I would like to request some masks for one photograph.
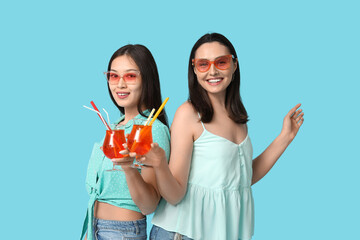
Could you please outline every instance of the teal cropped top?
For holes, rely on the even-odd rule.
[[[87,240],[95,239],[92,233],[94,214],[94,205],[95,201],[104,202],[118,207],[140,212],[141,212],[132,199],[127,185],[124,172],[119,171],[113,172],[105,170],[111,169],[113,165],[112,161],[105,156],[100,148],[102,145],[102,141],[94,144],[90,159],[88,165],[86,180],[86,189],[90,196],[88,204],[87,214],[84,223],[81,238],[88,232]],[[170,153],[170,134],[167,126],[157,119],[152,126],[152,132],[153,142],[159,143],[159,146],[165,150],[168,160]],[[129,121],[125,126],[125,134],[130,134],[132,127],[132,121]],[[149,115],[149,111],[147,110],[143,112],[145,115]],[[120,122],[124,119],[123,115],[116,123]],[[134,118],[146,118],[139,114],[139,115]]]

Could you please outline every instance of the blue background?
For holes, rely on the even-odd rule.
[[[227,36],[234,45],[239,57],[241,73],[241,95],[250,117],[249,130],[254,146],[254,157],[258,156],[281,131],[283,117],[296,103],[301,102],[305,113],[305,122],[296,138],[268,175],[253,187],[256,215],[254,239],[358,239],[360,207],[359,180],[359,95],[359,21],[359,1],[284,1],[206,1],[104,1],[100,3],[96,1],[3,1],[0,5],[1,42],[0,47],[1,158],[0,179],[1,188],[0,207],[1,239],[42,239],[79,239],[88,199],[84,184],[87,165],[93,143],[103,137],[104,127],[95,114],[83,108],[92,101],[109,111],[111,120],[118,118],[118,112],[110,100],[102,73],[106,68],[112,53],[127,43],[142,43],[151,50],[158,65],[163,97],[171,97],[166,107],[170,122],[178,106],[187,99],[187,63],[191,48],[198,38],[208,32],[218,32]]]

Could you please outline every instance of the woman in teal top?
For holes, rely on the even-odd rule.
[[[133,158],[115,159],[121,162],[122,171],[106,171],[113,167],[112,161],[105,157],[101,149],[102,142],[95,143],[89,163],[86,180],[86,187],[90,197],[87,213],[82,232],[81,239],[86,235],[86,239],[146,239],[146,215],[151,213],[155,210],[160,199],[160,195],[157,186],[154,172],[152,168],[146,168],[139,170],[131,167]],[[162,103],[159,78],[156,64],[150,51],[142,45],[126,45],[115,52],[110,60],[106,74],[108,82],[108,89],[112,100],[123,115],[117,123],[125,126],[125,134],[129,134],[132,128],[132,121],[133,117],[146,119],[152,108],[158,109]],[[170,152],[170,137],[165,109],[152,125],[152,133],[153,141],[159,144],[165,152],[168,159]]]
[[[240,97],[240,74],[236,51],[229,40],[222,35],[215,33],[203,35],[195,44],[190,54],[188,75],[190,96],[188,101],[181,105],[176,112],[171,129],[171,154],[168,166],[165,152],[155,145],[149,153],[140,159],[144,164],[153,166],[158,184],[159,191],[163,198],[155,212],[150,239],[161,239],[248,240],[252,238],[254,226],[254,209],[251,185],[257,182],[267,173],[294,138],[303,122],[303,114],[299,103],[285,116],[282,129],[280,134],[263,153],[253,160],[251,143],[247,126],[248,116]]]

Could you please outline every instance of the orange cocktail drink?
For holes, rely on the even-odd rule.
[[[126,149],[124,148],[123,144],[127,142],[126,141],[124,131],[124,129],[122,129],[118,126],[116,126],[115,129],[110,130],[106,130],[106,133],[104,141],[102,148],[104,154],[108,159],[122,158],[126,157],[119,152]],[[115,168],[115,163],[113,163],[113,165],[112,169],[106,171],[121,171],[121,169],[119,169]]]
[[[123,158],[124,156],[119,152],[125,149],[122,144],[127,142],[126,141],[123,129],[115,129],[113,130],[106,130],[106,133],[102,149],[104,153],[105,156],[110,159],[119,158]]]
[[[130,150],[130,152],[136,152],[137,155],[144,155],[150,150],[152,141],[152,128],[151,126],[137,125],[133,125],[133,128],[128,138],[128,142],[127,143]]]
[[[145,124],[147,123],[146,119],[133,119],[133,126],[132,130],[127,139],[127,145],[130,152],[135,152],[137,156],[145,155],[151,148],[151,143],[153,142],[152,137],[152,127]],[[132,166],[132,167],[140,169],[143,168],[141,164],[135,160]]]

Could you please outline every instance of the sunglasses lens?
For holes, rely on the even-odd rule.
[[[196,68],[201,72],[206,72],[210,67],[210,61],[205,59],[199,59],[201,60],[197,60],[196,63]]]
[[[115,73],[111,72],[107,72],[106,75],[107,78],[110,83],[115,83],[119,81],[120,79],[119,75]]]
[[[217,59],[216,59],[214,63],[217,68],[221,70],[225,70],[225,69],[229,68],[230,64],[230,58],[226,56],[222,56],[224,57],[221,57]]]
[[[123,78],[125,82],[130,83],[135,82],[137,78],[137,74],[135,73],[127,73],[125,74],[124,74]]]

